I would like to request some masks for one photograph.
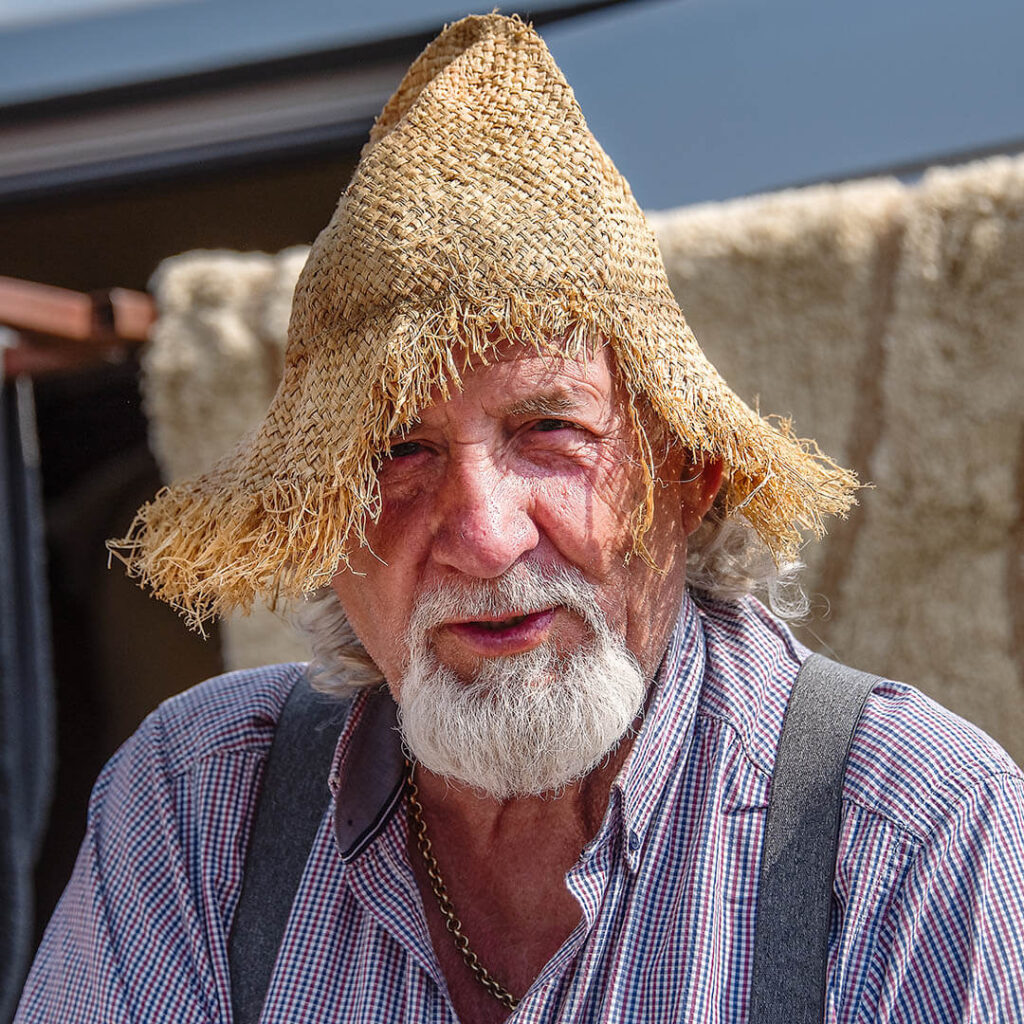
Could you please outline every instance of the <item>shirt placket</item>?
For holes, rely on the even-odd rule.
[[[458,1023],[446,983],[430,937],[420,892],[406,854],[407,828],[402,814],[395,814],[381,833],[348,868],[347,880],[351,893],[367,916],[395,942],[408,962],[405,969],[419,972],[423,988],[434,992],[435,1005],[430,1008],[430,1020]]]
[[[564,943],[543,968],[524,997],[512,1019],[518,1024],[533,1024],[577,1016],[571,1007],[584,1001],[595,966],[587,960],[587,945],[603,910],[616,853],[620,846],[615,837],[621,833],[621,813],[617,795],[613,794],[604,821],[596,836],[584,848],[577,862],[565,876],[567,890],[580,904],[581,918]],[[598,964],[601,958],[598,954],[594,959]]]

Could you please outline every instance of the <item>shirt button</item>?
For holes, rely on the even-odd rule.
[[[628,845],[630,850],[635,852],[640,847],[640,839],[638,835],[635,831],[631,830],[628,837]]]

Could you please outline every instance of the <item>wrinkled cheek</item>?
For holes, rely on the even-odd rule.
[[[591,487],[586,494],[586,500],[580,500],[582,496],[570,488],[562,491],[546,507],[547,533],[561,557],[585,576],[596,588],[595,597],[609,627],[615,635],[624,636],[628,625],[627,609],[628,565],[631,561],[632,540],[628,512],[608,507]]]
[[[336,580],[335,587],[353,629],[371,657],[390,682],[400,677],[407,660],[404,644],[405,623],[401,610],[401,597],[367,582],[367,578],[348,573],[348,579],[341,581]]]
[[[552,532],[561,535],[565,544],[571,544],[581,568],[590,575],[601,577],[614,572],[622,565],[632,548],[631,517],[636,504],[632,497],[632,489],[625,483],[609,482],[603,487],[595,487],[591,481],[573,481],[565,483],[548,497],[546,505]]]
[[[377,522],[369,522],[366,527],[367,544],[350,552],[348,568],[340,571],[333,581],[333,586],[355,631],[371,656],[390,681],[406,662],[402,642],[407,622],[415,573],[410,567],[409,541],[412,531],[400,507],[384,509]]]
[[[417,530],[423,530],[431,520],[430,505],[426,492],[421,489],[411,490],[407,489],[397,494],[383,495],[379,517],[374,520],[368,520],[365,528],[366,536],[376,555],[388,560],[385,552],[398,542],[408,543],[413,540]]]

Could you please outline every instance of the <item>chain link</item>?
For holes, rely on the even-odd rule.
[[[414,778],[414,765],[406,760],[407,784],[406,793],[409,809],[409,815],[414,827],[417,846],[423,858],[430,884],[446,926],[466,964],[486,990],[504,1006],[511,1011],[516,1009],[519,1001],[494,978],[480,962],[477,956],[471,949],[468,939],[462,930],[462,923],[456,914],[440,872],[438,863],[432,851]]]

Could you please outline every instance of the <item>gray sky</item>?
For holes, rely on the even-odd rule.
[[[553,26],[544,33],[597,135],[648,208],[721,198],[825,178],[843,177],[890,166],[1024,140],[1024,4],[1017,0],[866,0],[843,5],[811,0],[697,0],[611,9],[575,23]]]
[[[987,149],[1024,149],[1024,4],[1019,0],[864,0],[844,5],[813,0],[656,0],[628,4],[545,28],[544,35],[578,97],[593,130],[626,175],[644,207],[663,208],[963,155]],[[401,30],[428,29],[473,10],[491,10],[491,1],[475,7],[458,0],[0,0],[0,17],[70,8],[111,8],[105,16],[40,24],[9,24],[0,34],[0,102],[32,98],[340,45]],[[553,1],[536,0],[535,11]]]
[[[9,26],[44,23],[90,13],[109,11],[169,2],[174,0],[0,0],[0,28]]]

